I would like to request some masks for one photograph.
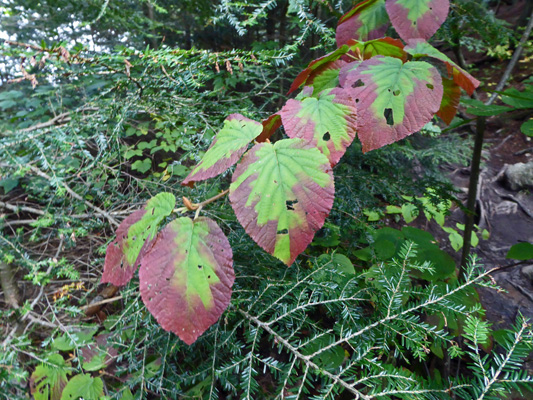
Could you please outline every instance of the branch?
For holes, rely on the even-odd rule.
[[[533,28],[533,11],[529,18],[529,21],[517,47],[514,52],[512,57],[500,81],[494,90],[494,92],[489,100],[484,104],[490,105],[494,102],[498,95],[497,92],[501,91],[507,82],[511,75],[512,71],[516,65],[522,53],[523,48],[529,37]]]
[[[84,199],[78,194],[71,189],[65,182],[59,182],[71,196],[82,202],[90,208],[96,211],[103,216],[107,218],[110,223],[115,226],[118,226],[119,224],[109,213],[102,209],[94,205],[88,201]],[[53,178],[40,170],[36,167],[30,165],[29,167],[33,172],[47,180],[51,181]]]
[[[274,336],[277,341],[282,344],[297,358],[304,362],[307,367],[311,367],[332,380],[342,386],[354,395],[356,400],[360,399],[365,400],[371,400],[371,397],[365,395],[343,380],[327,371],[321,368],[316,364],[311,361],[312,356],[305,356],[301,353],[285,339],[274,331],[274,330],[257,318],[250,315],[246,312],[242,310],[238,311],[246,318],[273,336]]]

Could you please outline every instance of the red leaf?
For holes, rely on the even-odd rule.
[[[450,5],[448,0],[386,0],[386,8],[393,26],[404,41],[416,38],[429,39],[440,27],[447,17]]]
[[[123,220],[116,231],[116,238],[107,247],[103,274],[101,279],[101,283],[110,283],[116,286],[122,286],[127,284],[132,278],[136,269],[139,265],[138,261],[141,259],[146,250],[151,245],[148,242],[144,245],[135,263],[131,265],[128,263],[124,251],[124,245],[130,227],[141,219],[147,210],[142,209],[136,211]]]
[[[226,236],[214,221],[208,218],[200,217],[193,221],[188,218],[179,218],[173,221],[160,232],[151,248],[142,259],[140,273],[140,290],[143,301],[149,310],[163,328],[176,334],[186,343],[190,345],[208,328],[215,323],[229,304],[232,292],[231,288],[235,279],[232,264],[232,251]]]

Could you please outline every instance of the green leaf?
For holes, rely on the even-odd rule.
[[[527,85],[525,91],[521,92],[515,88],[511,88],[506,90],[501,94],[501,98],[504,103],[512,107],[519,109],[528,109],[533,108],[533,86]]]
[[[354,277],[355,269],[349,258],[342,254],[338,253],[334,253],[332,254],[324,254],[317,258],[317,264],[321,266],[329,264],[331,270],[335,271],[334,275],[330,277],[328,275],[328,271],[319,271],[314,276],[315,281],[319,282],[333,281],[341,284],[346,281],[346,278]]]
[[[305,249],[312,240],[317,230],[321,228],[333,205],[334,191],[334,184],[330,162],[317,148],[309,147],[305,141],[300,139],[283,139],[274,144],[264,143],[256,145],[246,154],[234,173],[230,190],[230,201],[237,218],[246,231],[262,248],[288,265],[292,264],[297,256]]]
[[[522,242],[512,246],[508,252],[506,256],[507,259],[526,260],[533,259],[533,244],[526,242]]]
[[[18,179],[6,177],[6,178],[0,180],[0,187],[2,187],[5,195],[6,194],[7,194],[12,190],[17,187],[19,183]]]
[[[375,232],[374,237],[374,247],[376,254],[380,260],[386,260],[392,258],[396,254],[399,249],[405,238],[404,234],[400,231],[389,227],[385,227],[380,229]]]
[[[141,173],[146,173],[149,169],[150,171],[152,164],[152,160],[149,158],[147,158],[143,160],[137,160],[131,165],[132,170],[138,171]]]
[[[75,400],[79,399],[88,400],[99,400],[100,396],[104,396],[103,381],[98,377],[94,378],[87,374],[80,374],[71,378],[62,393],[61,400]]]
[[[416,260],[421,263],[427,261],[431,262],[434,268],[433,273],[427,272],[422,272],[421,277],[429,281],[433,281],[445,279],[454,276],[456,268],[454,259],[448,254],[438,248],[438,246],[431,244],[419,244]]]
[[[173,221],[160,232],[153,246],[143,257],[139,274],[142,300],[163,328],[176,334],[186,343],[190,345],[208,328],[217,321],[230,302],[232,286],[235,278],[232,266],[233,262],[231,247],[225,235],[213,220],[201,216],[193,221],[189,218],[179,218]]]
[[[410,223],[414,221],[417,217],[419,213],[418,209],[414,204],[410,203],[407,203],[403,204],[401,209],[402,215],[406,223]]]
[[[30,378],[30,391],[35,400],[60,400],[63,389],[67,384],[67,374],[70,374],[70,369],[61,355],[57,354],[52,354],[47,359],[48,364],[42,364],[36,367]]]
[[[484,116],[488,117],[498,115],[512,110],[512,108],[504,106],[496,105],[486,105],[481,101],[473,99],[464,99],[463,103],[469,106],[466,110],[466,113],[471,114],[477,116]]]
[[[404,64],[400,59],[382,56],[377,56],[359,63],[356,69],[347,73],[345,79],[340,78],[341,84],[356,102],[358,110],[357,119],[361,121],[358,125],[358,136],[362,144],[364,152],[376,149],[404,138],[420,129],[428,123],[439,110],[443,94],[442,80],[437,70],[428,63],[419,61],[408,62]]]
[[[521,132],[526,135],[532,137],[533,137],[533,119],[530,119],[522,124],[520,128]]]
[[[463,238],[459,232],[453,228],[447,227],[443,227],[443,230],[448,233],[449,233],[449,237],[450,243],[452,247],[455,251],[459,251],[463,246]]]
[[[337,88],[323,91],[316,97],[308,97],[301,100],[289,99],[280,112],[284,128],[288,136],[292,138],[300,138],[306,140],[311,146],[316,147],[327,157],[333,166],[338,162],[354,139],[356,131],[356,106],[353,100],[345,90]]]
[[[422,246],[426,244],[435,244],[436,241],[433,235],[427,231],[412,227],[403,227],[401,231],[405,236],[405,238],[414,242],[418,245]]]
[[[107,282],[119,286],[125,285],[132,277],[145,251],[157,233],[159,224],[168,216],[171,214],[175,206],[175,197],[170,193],[163,192],[158,194],[148,201],[144,208],[133,213],[124,220],[117,229],[116,234],[116,239],[108,245],[107,249],[103,275],[101,281],[103,283]]]
[[[194,182],[208,179],[216,176],[224,172],[238,161],[247,148],[249,144],[262,133],[263,129],[262,124],[238,114],[231,114],[224,122],[224,127],[216,136],[210,147],[203,157],[201,161],[192,171],[182,183],[182,185],[189,185]]]
[[[66,333],[62,335],[55,339],[52,343],[52,348],[58,350],[68,352],[66,351],[71,351],[87,344],[91,342],[93,337],[96,333],[99,328],[95,327],[88,330],[77,332],[72,332]]]

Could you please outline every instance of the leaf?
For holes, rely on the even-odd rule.
[[[158,194],[148,201],[144,209],[136,211],[125,219],[119,226],[116,233],[116,239],[108,245],[105,258],[104,271],[102,276],[101,283],[111,283],[116,286],[123,286],[129,282],[138,266],[141,259],[150,246],[152,240],[155,236],[158,230],[158,226],[167,216],[171,214],[175,206],[175,198],[173,194],[163,192]]]
[[[406,203],[404,204],[403,204],[401,209],[402,215],[406,223],[410,223],[416,219],[419,213],[418,209],[414,204],[410,203]]]
[[[286,133],[291,138],[301,138],[307,141],[311,146],[316,147],[326,155],[332,165],[336,164],[344,154],[347,148],[353,141],[356,131],[356,108],[354,102],[346,90],[338,88],[323,91],[316,97],[308,97],[301,100],[289,99],[280,112]]]
[[[30,378],[30,391],[35,400],[60,400],[63,389],[67,384],[69,371],[69,367],[61,355],[57,354],[52,354],[47,358],[48,364],[42,364],[36,367]]]
[[[418,130],[431,120],[435,113],[439,110],[443,93],[441,78],[437,70],[428,63],[417,61],[404,63],[396,58],[381,56],[377,56],[371,59],[363,61],[356,69],[348,73],[343,84],[357,104],[359,122],[357,128],[358,136],[363,146],[363,152],[373,150],[402,139]]]
[[[322,270],[317,272],[313,275],[313,279],[318,283],[327,282],[335,282],[341,285],[354,276],[355,272],[355,268],[349,258],[342,254],[336,253],[331,254],[324,254],[317,258],[317,264],[320,266],[330,265],[330,270]]]
[[[353,39],[348,42],[352,54],[357,48],[364,59],[369,59],[377,55],[389,56],[391,57],[398,58],[405,62],[407,59],[407,54],[404,50],[404,45],[399,39],[395,39],[387,37],[366,41],[360,41]]]
[[[518,109],[528,109],[533,108],[533,87],[528,85],[522,93],[515,88],[511,88],[506,90],[501,94],[501,98],[504,103]]]
[[[533,244],[526,242],[522,242],[512,246],[508,252],[506,256],[507,259],[526,260],[533,259]]]
[[[528,136],[533,137],[533,119],[530,119],[522,124],[520,129],[522,133]]]
[[[108,334],[102,334],[95,337],[97,343],[92,343],[80,349],[82,366],[85,371],[96,371],[102,369],[104,369],[110,365],[118,355],[118,351],[114,348],[107,345],[109,338],[111,334],[107,333]]]
[[[405,41],[416,38],[429,39],[439,28],[446,19],[449,11],[450,4],[448,0],[386,0],[385,6],[393,26],[401,38]]]
[[[100,396],[104,396],[103,381],[98,377],[94,378],[87,374],[78,374],[70,379],[63,391],[61,398],[61,400],[76,400],[81,398],[84,400],[99,400]]]
[[[450,243],[452,247],[456,252],[460,250],[463,246],[463,239],[462,235],[453,228],[447,227],[442,227],[443,230],[449,234],[449,237]]]
[[[150,169],[152,165],[152,160],[149,158],[147,158],[143,160],[138,160],[133,163],[131,167],[132,167],[132,169],[144,174],[145,173]]]
[[[149,310],[163,328],[176,334],[186,343],[190,345],[208,328],[217,321],[230,302],[232,286],[235,278],[232,266],[232,250],[226,236],[212,219],[201,217],[193,221],[189,218],[178,218],[165,227],[158,235],[153,246],[142,259],[140,273],[140,290],[143,301]]]
[[[420,39],[412,39],[407,41],[407,45],[404,50],[415,58],[426,57],[430,57],[444,62],[446,66],[448,74],[448,78],[453,79],[453,81],[467,92],[471,96],[476,88],[480,85],[480,82],[467,72],[460,67],[448,57],[444,54],[425,41]]]
[[[442,78],[443,90],[443,96],[440,108],[437,114],[447,125],[451,124],[451,123],[457,112],[459,104],[460,104],[461,90],[460,86],[455,83],[452,79],[448,79]]]
[[[300,72],[293,82],[288,93],[289,94],[304,85],[308,86],[312,84],[313,80],[324,71],[339,66],[336,63],[341,57],[349,51],[349,46],[343,45],[333,52],[314,60],[310,62],[307,68]]]
[[[92,329],[76,332],[72,332],[66,333],[56,338],[52,343],[52,348],[58,350],[68,352],[66,351],[71,351],[81,346],[83,346],[91,342],[93,337],[99,328],[96,327],[90,328]]]
[[[193,184],[193,182],[205,180],[216,176],[224,172],[238,161],[242,155],[247,149],[248,144],[261,134],[263,130],[263,126],[258,122],[247,118],[239,114],[231,114],[224,122],[224,126],[216,136],[207,152],[206,152],[201,161],[192,171],[182,183],[182,185],[188,185]]]
[[[303,251],[312,240],[315,232],[321,228],[333,205],[334,193],[334,182],[330,162],[317,148],[311,147],[302,139],[283,139],[274,144],[264,143],[256,145],[246,154],[233,175],[229,198],[238,220],[247,232],[259,246],[288,265],[292,264],[297,256]]]
[[[434,281],[448,278],[454,275],[456,271],[455,262],[451,256],[445,252],[439,249],[437,245],[421,243],[418,247],[417,257],[416,258],[418,262],[422,263],[426,261],[431,262],[434,268],[434,272],[433,273],[426,271],[421,274],[421,277],[429,281]]]
[[[282,125],[281,118],[278,112],[270,116],[266,119],[262,121],[262,126],[263,126],[261,134],[256,138],[256,142],[261,143],[259,142],[264,142]]]
[[[385,0],[365,0],[358,4],[340,18],[336,31],[336,39],[338,47],[346,43],[351,39],[355,39],[363,41],[381,38],[385,33],[389,25],[389,19],[385,7]]]
[[[512,108],[504,106],[496,105],[485,105],[482,101],[473,99],[464,99],[462,102],[469,106],[466,110],[466,113],[471,114],[477,116],[484,116],[488,117],[498,115],[512,110]]]

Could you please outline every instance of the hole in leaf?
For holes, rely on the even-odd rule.
[[[433,8],[431,7],[429,7],[429,10],[433,10]]]
[[[154,299],[150,297],[149,300],[150,301],[152,301]]]
[[[358,103],[359,103],[359,99],[355,99],[355,102]]]
[[[277,231],[277,234],[288,234],[288,229],[285,229]]]
[[[331,138],[330,134],[331,133],[327,132],[323,135],[323,138],[321,138],[325,141],[329,141]]]
[[[208,275],[208,279],[211,279],[211,275]]]
[[[417,24],[416,20],[415,22],[414,20],[413,25],[416,26]]]
[[[122,259],[120,263],[120,268],[123,268],[123,265],[124,263]]]
[[[384,111],[384,116],[388,125],[394,125],[394,123],[393,110],[390,108],[386,108]]]
[[[294,205],[298,203],[298,200],[287,200],[286,203],[286,209],[289,210],[294,210]]]
[[[134,235],[132,239],[134,242],[136,240],[136,236]]]
[[[166,279],[166,281],[170,281],[170,277],[164,278]]]
[[[395,90],[394,92],[393,90],[393,95],[396,96],[400,95],[401,91],[399,90]]]
[[[430,84],[426,84],[426,87],[432,90],[434,89],[434,85]]]
[[[202,266],[200,265],[198,265],[198,269],[202,269]]]
[[[352,88],[355,88],[364,86],[363,80],[359,79],[357,81],[352,84]]]

